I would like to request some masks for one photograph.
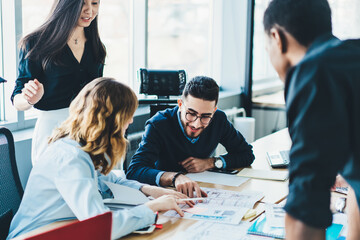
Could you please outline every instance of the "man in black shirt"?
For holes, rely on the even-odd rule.
[[[293,144],[290,152],[289,181],[289,194],[285,208],[287,213],[285,221],[287,239],[325,239],[325,228],[331,225],[332,219],[332,214],[329,208],[330,204],[330,187],[334,185],[337,174],[341,174],[352,188],[348,197],[348,205],[349,229],[347,239],[360,239],[360,215],[359,211],[360,189],[360,40],[341,41],[332,35],[331,12],[328,2],[324,0],[273,0],[269,5],[264,15],[264,26],[267,39],[267,48],[272,64],[285,84],[286,107],[290,134]]]

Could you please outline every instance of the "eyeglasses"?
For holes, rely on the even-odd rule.
[[[187,111],[186,111],[185,115],[185,119],[189,121],[189,122],[193,122],[197,120],[199,118],[200,118],[200,122],[204,125],[208,125],[211,122],[212,118],[213,117],[207,116],[199,116],[195,113],[194,113]],[[187,108],[184,103],[183,103],[185,107],[186,108]]]

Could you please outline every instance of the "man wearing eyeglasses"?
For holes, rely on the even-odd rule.
[[[133,157],[127,172],[127,177],[145,183],[161,186],[174,186],[179,191],[193,198],[195,192],[197,197],[206,196],[205,192],[201,191],[197,183],[186,176],[185,173],[196,173],[215,168],[216,169],[239,168],[251,165],[254,160],[254,156],[252,150],[252,146],[247,143],[242,135],[233,126],[227,119],[225,113],[217,109],[219,90],[217,83],[211,78],[202,76],[198,76],[189,81],[185,87],[182,97],[178,102],[178,106],[174,108],[159,112],[146,122],[145,131],[141,142],[137,151]],[[212,156],[219,142],[227,149],[227,154],[213,157]]]

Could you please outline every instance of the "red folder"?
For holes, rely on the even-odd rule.
[[[111,211],[97,216],[81,221],[74,222],[64,226],[30,237],[25,239],[26,240],[66,240],[70,239],[83,240],[111,240],[112,215]]]

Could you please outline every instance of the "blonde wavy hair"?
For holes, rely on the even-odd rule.
[[[107,174],[120,162],[125,154],[127,142],[123,135],[125,131],[124,127],[132,118],[138,104],[137,98],[134,92],[127,86],[119,82],[112,78],[106,78],[102,77],[94,80],[86,85],[72,102],[69,109],[69,117],[63,122],[59,128],[55,129],[49,140],[49,144],[54,142],[61,138],[68,137],[80,143],[82,149],[90,155],[96,170],[100,169],[103,174]],[[111,161],[107,162],[106,154]]]

